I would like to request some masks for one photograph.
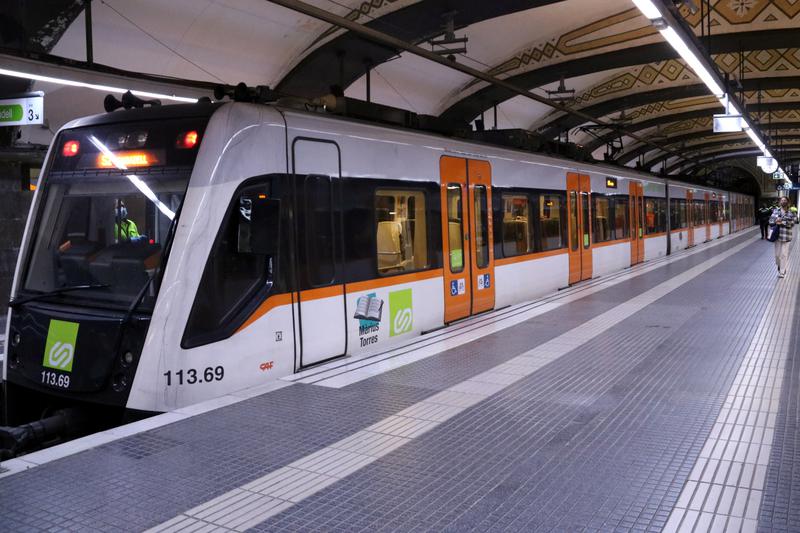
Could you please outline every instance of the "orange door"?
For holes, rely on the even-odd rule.
[[[569,242],[569,284],[592,278],[591,221],[590,184],[589,176],[572,173],[568,173],[567,179]]]
[[[491,208],[491,168],[488,162],[445,156],[440,159],[441,196],[444,273],[445,324],[494,307],[495,293],[494,287],[492,217]]]
[[[687,226],[688,230],[687,241],[687,247],[694,246],[694,217],[693,194],[691,191],[687,190],[686,194],[687,208]]]
[[[495,295],[493,264],[493,230],[491,205],[491,166],[487,161],[468,160],[468,183],[470,202],[470,244],[471,258],[472,314],[494,309]]]
[[[629,182],[629,203],[630,207],[629,218],[631,225],[630,237],[631,243],[631,265],[638,264],[644,260],[644,220],[645,216],[644,209],[643,184],[636,182]]]

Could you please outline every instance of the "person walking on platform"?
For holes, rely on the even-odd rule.
[[[758,218],[761,231],[761,239],[766,239],[768,235],[769,221],[772,211],[767,203],[763,203],[761,207],[758,212]]]
[[[782,197],[779,204],[779,208],[775,209],[769,219],[769,225],[779,231],[779,235],[775,241],[775,257],[778,270],[778,277],[783,278],[785,276],[788,265],[788,260],[789,250],[792,238],[792,226],[797,222],[797,216],[789,208],[789,199],[786,197]]]

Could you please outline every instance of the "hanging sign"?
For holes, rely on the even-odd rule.
[[[44,120],[43,106],[44,92],[35,92],[20,97],[8,98],[0,98],[0,126],[17,126],[26,125],[43,124]]]

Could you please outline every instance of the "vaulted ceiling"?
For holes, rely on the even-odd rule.
[[[569,139],[586,147],[597,159],[610,158],[620,164],[676,173],[701,173],[718,164],[752,174],[765,187],[764,179],[752,165],[752,147],[744,134],[712,134],[711,115],[722,112],[721,106],[630,0],[306,0],[310,4],[412,44],[440,51],[428,41],[442,37],[449,20],[457,37],[467,37],[466,53],[454,53],[454,60],[545,97],[562,82],[576,93],[567,106],[605,121],[616,121],[628,132],[696,159],[692,164],[610,128],[593,127],[588,121],[408,53],[365,40],[354,33],[263,0],[96,0],[92,3],[94,62],[130,71],[150,73],[186,80],[269,85],[284,93],[308,97],[326,94],[332,86],[342,87],[348,97],[366,98],[368,71],[372,101],[469,123],[482,116],[487,127],[534,129],[549,138]],[[783,163],[799,160],[800,137],[800,0],[693,0],[711,12],[704,21],[684,4],[679,12],[710,53],[721,72],[727,73],[752,114],[773,137],[769,145],[784,148]],[[0,47],[45,52],[81,62],[86,58],[83,0],[35,1],[9,0],[11,15],[0,26]],[[46,112],[51,118],[51,130],[73,116],[101,111],[102,94],[89,95],[77,89],[36,84],[51,95]],[[701,36],[710,24],[710,36]],[[40,140],[50,132],[38,132]]]

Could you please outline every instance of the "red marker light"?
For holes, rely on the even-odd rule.
[[[192,130],[192,131],[181,133],[178,137],[176,144],[176,147],[180,149],[190,149],[196,146],[199,139],[199,136],[197,131]]]
[[[62,152],[63,157],[72,157],[78,154],[80,146],[80,142],[76,140],[72,140],[67,142],[63,145]]]
[[[149,244],[154,245],[152,244],[156,244],[155,243],[154,239],[149,239]]]

